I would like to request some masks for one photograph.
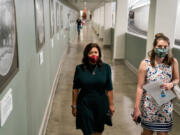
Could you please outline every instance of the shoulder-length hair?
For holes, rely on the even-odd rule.
[[[89,64],[89,60],[88,55],[92,48],[94,48],[94,47],[98,49],[99,57],[98,61],[97,62],[98,67],[102,67],[102,63],[101,56],[102,58],[101,50],[98,44],[96,43],[91,43],[87,44],[87,45],[84,50],[83,55],[82,64],[83,62],[83,68],[86,69],[87,68]]]
[[[148,52],[148,56],[150,57],[150,62],[153,68],[155,65],[155,56],[156,56],[155,52],[155,48],[159,40],[163,40],[167,42],[168,44],[168,49],[169,47],[168,51],[168,55],[166,55],[163,61],[163,62],[165,65],[169,65],[169,66],[173,64],[173,58],[172,54],[170,50],[170,43],[169,38],[162,33],[157,33],[155,36],[155,38],[153,42],[153,49],[152,50]]]

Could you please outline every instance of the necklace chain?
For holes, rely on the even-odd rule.
[[[95,75],[97,73],[95,71],[97,66],[96,65],[92,72],[92,75]]]

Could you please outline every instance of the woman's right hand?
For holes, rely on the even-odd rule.
[[[111,113],[111,115],[113,115],[115,111],[114,105],[110,105],[109,108],[109,109]]]
[[[72,108],[72,113],[75,118],[77,113],[77,108]]]
[[[142,115],[141,114],[141,113],[139,108],[134,108],[133,116],[133,120],[136,121],[137,121],[137,118]]]

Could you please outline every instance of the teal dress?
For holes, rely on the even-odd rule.
[[[106,91],[111,90],[113,89],[112,84],[111,73],[111,69],[109,65],[104,63],[103,63],[102,67],[98,67],[97,65],[90,65],[85,69],[83,68],[83,64],[79,65],[77,65],[75,72],[73,84],[73,89],[79,89],[80,93],[78,94],[77,105],[76,127],[78,129],[82,130],[84,135],[90,135],[95,132],[103,132],[104,128],[104,124],[111,125],[111,120],[107,114],[108,114],[109,108],[108,98],[106,94]]]

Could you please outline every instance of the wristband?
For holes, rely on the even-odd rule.
[[[72,109],[76,109],[78,107],[75,105],[71,105]]]

